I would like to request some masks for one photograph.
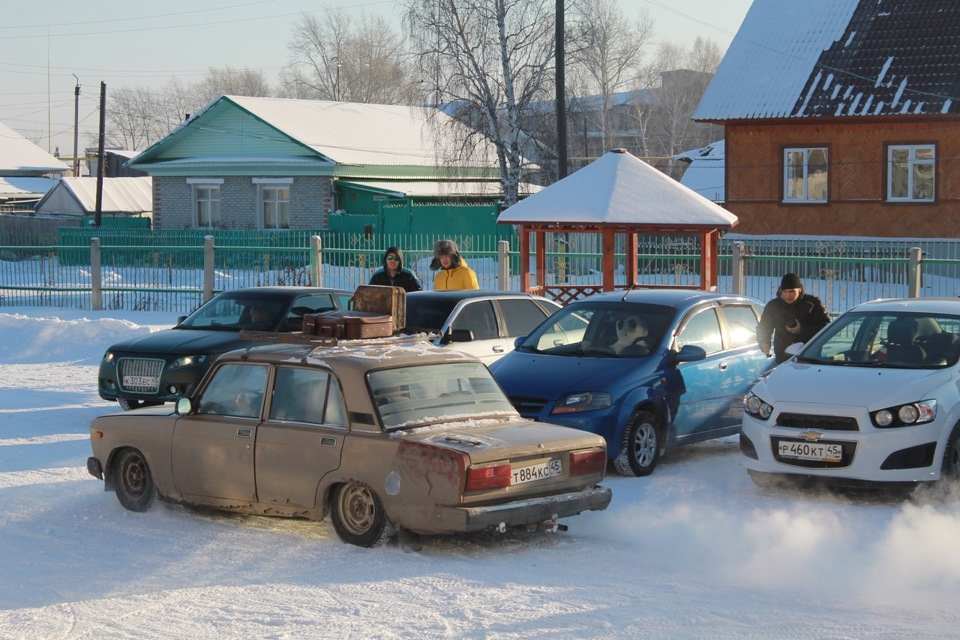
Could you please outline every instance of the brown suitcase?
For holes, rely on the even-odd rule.
[[[316,314],[304,314],[302,334],[314,336],[349,340],[385,337],[393,334],[393,320],[391,316],[372,312],[365,312],[353,310],[340,310]]]
[[[405,303],[406,291],[401,287],[374,285],[359,285],[351,299],[351,307],[357,311],[374,312],[389,315],[393,318],[395,331],[406,327],[406,308]]]

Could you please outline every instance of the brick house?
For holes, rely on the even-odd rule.
[[[725,206],[739,218],[738,234],[801,234],[889,237],[960,237],[960,4],[955,0],[755,0],[695,113],[694,120],[725,125]]]
[[[465,161],[451,145],[458,125],[441,112],[417,107],[232,96],[220,96],[176,128],[172,132],[124,165],[152,176],[154,229],[326,229],[330,213],[370,213],[350,210],[372,200],[380,202],[403,197],[415,202],[459,198],[467,202],[503,197],[492,145],[475,144],[476,155]]]

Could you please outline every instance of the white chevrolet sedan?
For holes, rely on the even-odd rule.
[[[788,361],[775,368],[745,396],[740,446],[749,474],[761,486],[775,476],[835,480],[840,485],[931,482],[960,475],[960,299],[900,299],[880,300],[857,305],[829,325]]]

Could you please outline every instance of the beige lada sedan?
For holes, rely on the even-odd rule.
[[[329,512],[336,533],[344,542],[369,547],[400,530],[414,534],[441,534],[521,527],[531,530],[566,529],[556,519],[608,507],[612,492],[598,484],[604,477],[607,459],[603,438],[580,430],[525,420],[515,411],[483,363],[469,355],[410,340],[330,344],[263,344],[225,354],[214,364],[192,397],[180,399],[175,409],[152,407],[95,418],[90,431],[93,453],[87,469],[130,510],[143,512],[159,499],[254,514],[323,520]]]

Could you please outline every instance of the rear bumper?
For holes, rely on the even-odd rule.
[[[440,506],[435,508],[433,521],[429,531],[418,531],[422,533],[460,533],[480,531],[501,526],[512,527],[538,524],[552,519],[573,516],[585,511],[605,509],[611,501],[612,493],[608,487],[594,486],[582,491],[517,501],[498,505],[474,507],[456,507]],[[413,531],[419,528],[410,527]]]

